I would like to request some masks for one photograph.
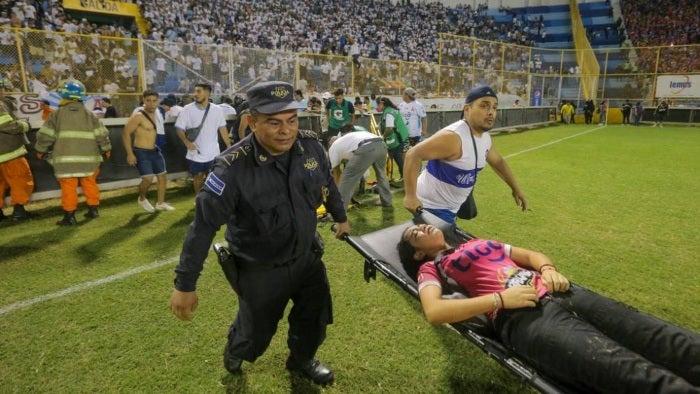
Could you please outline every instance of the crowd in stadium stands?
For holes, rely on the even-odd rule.
[[[440,33],[532,46],[541,39],[544,23],[541,15],[522,15],[504,6],[500,11],[512,16],[512,23],[498,24],[488,15],[486,4],[449,7],[439,3],[373,1],[348,3],[335,0],[301,0],[287,4],[272,0],[226,0],[170,2],[151,0],[136,0],[145,18],[151,23],[151,29],[145,38],[163,44],[164,53],[190,67],[200,75],[218,75],[228,72],[229,65],[216,50],[207,49],[186,55],[177,47],[187,44],[231,44],[239,48],[258,48],[323,55],[359,56],[358,67],[366,66],[358,81],[363,90],[371,89],[373,75],[391,75],[396,69],[378,69],[379,65],[363,63],[362,59],[397,60],[417,62],[401,76],[420,90],[435,88],[435,63],[440,59],[443,65],[467,66],[472,57],[472,49],[466,42],[446,35],[442,46],[438,45]],[[68,76],[84,80],[88,91],[129,92],[136,89],[135,45],[124,42],[97,40],[97,36],[134,37],[139,34],[135,26],[97,25],[84,19],[77,20],[66,14],[59,0],[0,0],[0,24],[61,32],[86,34],[95,39],[74,38],[58,35],[45,36],[44,42],[29,42],[30,52],[34,57],[34,83],[50,87]],[[621,28],[635,46],[698,43],[700,11],[693,0],[621,0],[622,11]],[[503,58],[499,45],[494,44],[479,50],[476,67],[488,70],[559,72],[558,65],[551,67],[536,58],[530,58],[528,49],[506,51]],[[332,86],[320,86],[302,77],[305,90],[311,92],[345,86],[347,77],[339,64],[328,61],[319,67]],[[699,54],[676,51],[661,61],[659,72],[698,70]],[[265,58],[249,69],[245,78],[252,80],[280,67],[293,68],[292,59],[278,55]],[[146,79],[149,87],[161,86],[166,73],[162,66],[164,60],[148,55]],[[635,61],[625,65],[629,70],[654,71],[655,51],[640,51]],[[444,85],[453,85],[455,91],[442,93],[458,95],[474,81],[458,72],[448,73]],[[0,56],[4,47],[15,48],[14,37],[7,31],[0,31]],[[179,85],[174,91],[189,92],[192,78],[178,76]],[[6,72],[10,83],[19,83],[19,65]],[[486,81],[497,78],[495,73],[484,76]],[[236,88],[228,86],[215,87],[215,91]]]
[[[700,69],[700,52],[697,47],[680,49],[676,46],[685,45],[700,44],[700,9],[696,0],[620,0],[624,26],[632,46],[637,47],[675,46],[674,50],[664,51],[658,65],[658,72],[664,73],[696,71]],[[656,70],[657,56],[655,51],[637,51],[638,58],[631,71],[638,70],[652,72]]]

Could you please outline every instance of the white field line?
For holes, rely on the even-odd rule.
[[[76,285],[70,287],[56,292],[42,295],[20,301],[14,303],[0,308],[0,316],[14,311],[21,308],[28,307],[32,305],[62,297],[80,291],[106,284],[146,271],[160,267],[178,261],[179,256],[175,256],[163,261],[157,261],[106,277]],[[510,158],[545,147],[604,128],[604,126],[591,129],[566,137],[551,141],[547,143],[504,156],[505,159]]]
[[[0,308],[0,316],[14,311],[18,309],[28,307],[35,304],[59,298],[77,292],[95,287],[113,282],[139,273],[157,268],[166,265],[171,264],[179,260],[179,256],[160,261],[158,260],[151,263],[137,267],[106,277],[86,282],[72,286],[56,292],[42,295],[16,302]]]
[[[563,141],[584,135],[601,129],[606,126],[599,126],[601,127],[596,127],[592,129],[586,130],[576,134],[548,142],[544,144],[523,150],[504,156],[505,159],[511,158],[519,155],[525,153],[540,149]]]

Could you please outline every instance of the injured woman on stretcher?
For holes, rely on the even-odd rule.
[[[454,323],[486,313],[496,334],[505,346],[537,368],[560,381],[597,392],[670,393],[700,393],[700,335],[638,311],[624,304],[571,284],[545,254],[491,240],[474,238],[458,245],[449,245],[440,229],[426,223],[409,226],[403,233],[397,248],[403,268],[416,281],[423,312],[431,324]],[[466,298],[447,298],[442,295],[454,290],[466,294]]]

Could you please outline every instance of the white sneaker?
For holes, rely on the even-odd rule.
[[[148,200],[147,198],[142,200],[139,197],[138,201],[139,205],[147,212],[151,213],[155,212],[155,209],[154,208]]]
[[[171,211],[175,210],[175,208],[166,202],[162,202],[164,203],[157,203],[155,207],[156,210],[161,211]]]

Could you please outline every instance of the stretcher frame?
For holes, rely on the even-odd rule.
[[[430,213],[424,211],[412,220],[367,234],[355,236],[344,234],[343,239],[364,257],[364,278],[366,282],[376,278],[376,271],[380,272],[418,300],[419,296],[416,282],[407,275],[401,265],[396,247],[404,230],[414,224],[426,223],[436,226],[442,230],[448,243],[455,244],[475,237],[475,236],[438,218]],[[532,387],[543,393],[578,393],[582,391],[553,380],[537,370],[504,346],[495,336],[485,315],[461,322],[446,325],[474,344],[489,356]]]

